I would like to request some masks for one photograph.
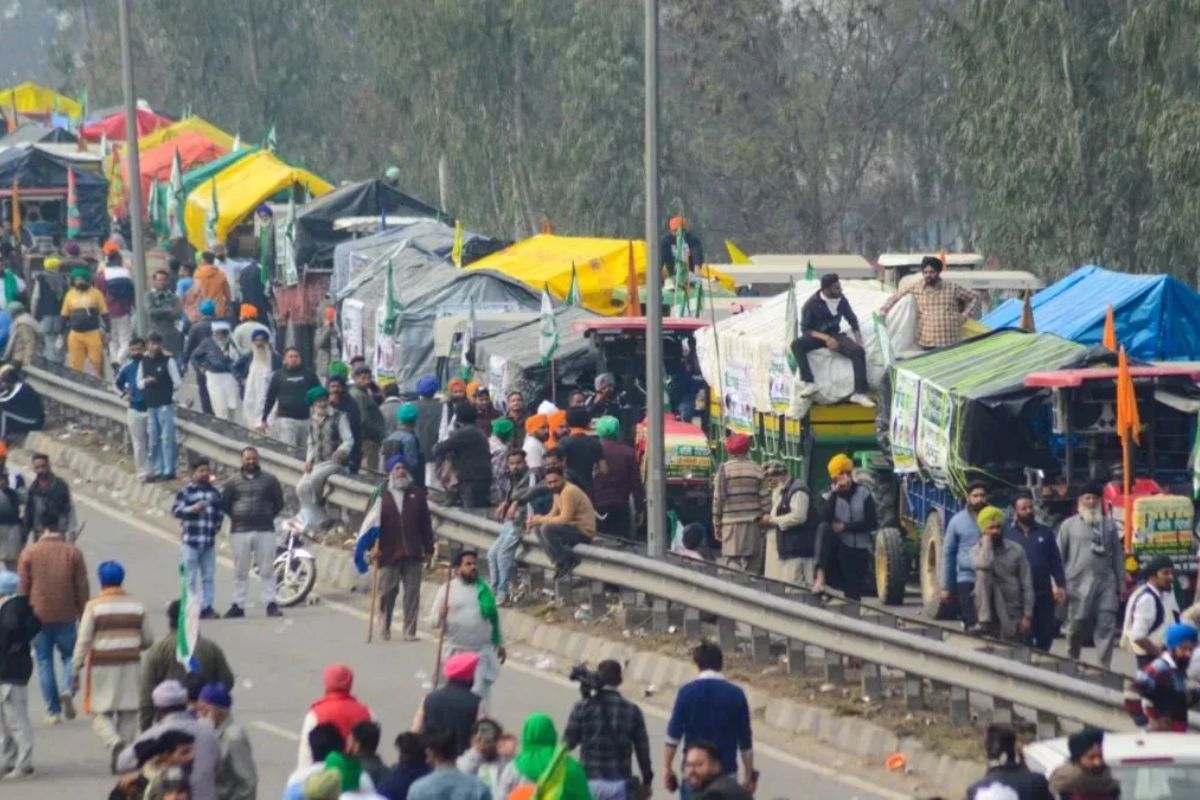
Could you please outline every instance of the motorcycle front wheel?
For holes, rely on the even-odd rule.
[[[280,606],[289,607],[302,603],[314,587],[316,579],[316,570],[315,559],[292,557],[289,564],[289,558],[285,555],[276,559],[274,566],[276,585],[276,601]]]

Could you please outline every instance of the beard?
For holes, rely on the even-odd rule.
[[[412,476],[406,475],[403,477],[389,477],[389,486],[392,490],[403,491],[412,485]]]
[[[1093,525],[1099,524],[1102,519],[1102,512],[1098,507],[1090,509],[1084,508],[1082,505],[1078,507],[1078,512],[1082,519],[1086,522]]]
[[[1031,527],[1035,524],[1036,518],[1034,514],[1031,514],[1026,517],[1018,515],[1016,519],[1018,523],[1025,527]]]

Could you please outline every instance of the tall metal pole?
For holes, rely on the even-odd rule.
[[[119,29],[121,45],[123,86],[126,124],[126,161],[127,165],[129,201],[127,205],[131,220],[131,243],[134,262],[131,269],[135,290],[135,307],[137,330],[140,335],[148,333],[148,321],[146,305],[147,294],[141,193],[135,94],[129,20],[129,0],[119,0]]]
[[[663,333],[661,292],[659,228],[658,47],[659,0],[645,0],[644,64],[645,86],[645,213],[647,313],[646,345],[647,405],[647,508],[648,552],[651,557],[664,557],[667,547],[664,459],[663,354]]]

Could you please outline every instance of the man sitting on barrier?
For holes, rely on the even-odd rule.
[[[877,514],[874,500],[868,488],[855,482],[852,477],[853,461],[844,454],[837,454],[828,463],[828,471],[833,483],[825,498],[817,534],[818,564],[813,590],[821,592],[831,571],[841,580],[830,582],[840,587],[847,598],[857,600],[871,591],[871,578],[870,557],[874,533],[877,527]]]
[[[548,556],[556,567],[555,580],[565,577],[579,564],[580,559],[572,553],[574,545],[590,543],[596,534],[595,510],[586,493],[579,487],[566,481],[562,468],[547,468],[545,476],[546,487],[554,494],[553,504],[549,514],[530,514],[526,524],[530,529],[540,526],[541,536]]]
[[[325,388],[317,386],[308,390],[306,399],[311,408],[308,435],[307,453],[304,466],[305,474],[297,484],[296,491],[301,507],[301,519],[305,528],[314,528],[324,523],[326,519],[323,502],[323,490],[329,477],[344,469],[344,465],[353,447],[354,440],[349,421],[344,414],[330,406],[329,393]]]

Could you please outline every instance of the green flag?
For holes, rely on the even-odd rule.
[[[183,191],[182,176],[183,172],[181,158],[178,148],[176,148],[173,158],[169,185],[166,192],[166,217],[165,222],[168,238],[174,240],[184,238],[186,234],[183,221]]]
[[[236,152],[240,150],[242,146],[240,132],[236,132],[231,148],[231,152]]]
[[[472,300],[469,309],[467,327],[463,335],[460,359],[460,377],[465,381],[470,381],[472,377],[473,367],[470,358],[474,340],[476,336],[476,321],[474,300]]]
[[[791,343],[798,337],[798,314],[795,285],[794,279],[790,279],[785,313],[784,350],[786,362],[793,375],[798,371],[798,364],[791,350]]]
[[[811,281],[816,279],[816,275],[814,267],[810,259],[807,264],[805,275],[805,281]]]
[[[219,224],[219,214],[218,199],[216,187],[215,177],[210,184],[210,204],[207,212],[205,224],[205,240],[208,247],[213,249],[219,242],[218,230]]]
[[[542,291],[539,328],[539,351],[542,366],[548,365],[552,359],[558,347],[559,337],[557,322],[550,296],[545,286]]]
[[[273,154],[277,152],[277,143],[275,127],[273,123],[269,128],[264,139],[263,148],[264,149]]]
[[[396,334],[395,326],[398,319],[403,310],[403,306],[399,299],[395,284],[392,260],[389,256],[385,279],[385,301],[384,330],[387,336],[392,336]]]
[[[698,282],[696,290],[695,311],[695,317],[700,319],[703,315],[704,294],[703,291],[703,282]]]
[[[571,307],[577,307],[582,305],[576,266],[572,261],[572,269],[570,285],[567,294],[564,299],[564,304]]]
[[[690,310],[690,303],[688,293],[689,279],[687,246],[684,231],[684,226],[680,225],[677,234],[674,255],[674,287],[675,291],[673,316],[680,317],[688,317]]]

